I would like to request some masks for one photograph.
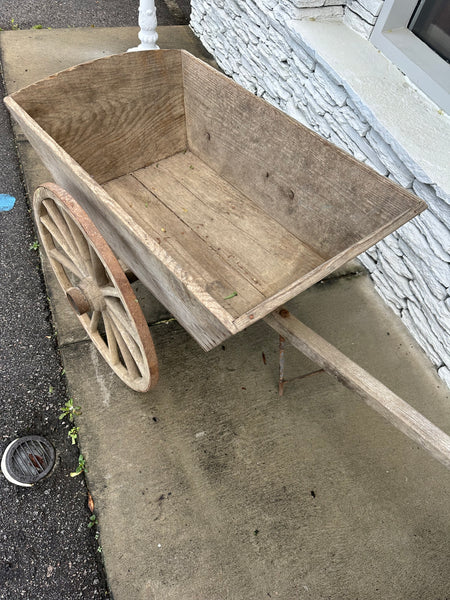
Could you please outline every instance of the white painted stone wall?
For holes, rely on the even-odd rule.
[[[377,18],[385,1],[383,0],[347,0],[344,16],[344,23],[361,35],[367,39],[370,37]]]
[[[309,11],[309,19],[342,18],[366,38],[371,32],[359,23],[358,19],[372,26],[383,4],[382,0],[282,0],[192,0],[191,26],[224,71],[247,89],[264,98],[376,170],[417,194],[428,203],[430,209],[359,257],[371,275],[377,290],[386,302],[403,321],[434,364],[443,380],[450,385],[450,192],[438,188],[421,168],[408,158],[388,132],[375,120],[336,73],[318,61],[313,51],[285,25],[287,20]]]
[[[280,2],[279,0],[262,0],[259,4],[263,7],[273,11],[277,19],[281,21],[286,18],[324,20],[343,20],[348,26],[367,39],[370,37],[377,18],[385,0],[285,0]]]

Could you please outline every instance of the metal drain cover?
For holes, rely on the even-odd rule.
[[[5,477],[12,483],[16,485],[27,487],[31,486],[49,474],[55,463],[55,448],[45,438],[36,435],[32,435],[16,439],[10,443],[4,452],[1,463],[1,469]]]

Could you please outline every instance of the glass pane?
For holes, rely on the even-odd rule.
[[[433,50],[448,62],[450,62],[450,0],[420,0],[407,27]]]

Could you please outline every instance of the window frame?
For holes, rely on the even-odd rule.
[[[450,114],[450,65],[413,33],[407,27],[418,1],[419,0],[385,0],[370,38],[371,43],[376,47],[392,62],[405,73],[407,77],[446,113]]]

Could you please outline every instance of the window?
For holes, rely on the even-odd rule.
[[[370,40],[388,58],[395,64],[427,95],[442,109],[450,115],[450,0],[385,0]]]
[[[445,61],[450,62],[450,3],[446,0],[421,0],[417,6],[408,25],[409,29],[432,49],[440,55]]]

